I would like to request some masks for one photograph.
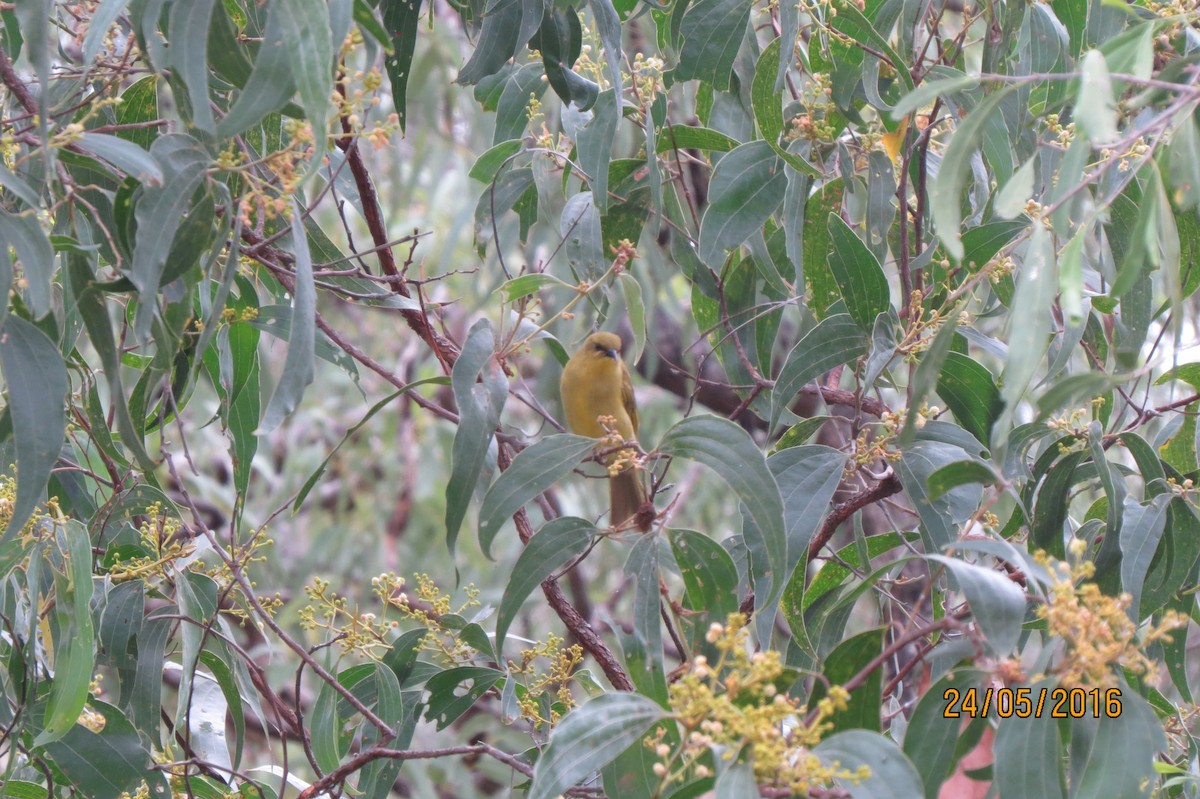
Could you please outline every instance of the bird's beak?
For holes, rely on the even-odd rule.
[[[619,358],[617,350],[613,349],[606,349],[605,354],[609,357],[617,361]]]

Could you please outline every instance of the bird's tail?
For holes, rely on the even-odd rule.
[[[615,528],[639,516],[639,512],[648,497],[637,470],[629,469],[610,478],[611,518],[610,522]],[[638,527],[646,533],[653,518],[653,508],[648,509],[649,518],[645,523],[638,517]]]

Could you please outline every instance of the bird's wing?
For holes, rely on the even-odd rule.
[[[636,435],[639,426],[639,422],[635,398],[629,370],[622,362],[621,364],[621,398],[623,406],[629,417],[631,422],[634,434]]]

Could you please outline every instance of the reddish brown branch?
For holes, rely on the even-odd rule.
[[[902,487],[896,474],[892,472],[877,484],[835,505],[810,543],[808,549],[808,557],[810,561],[817,557],[822,549],[834,535],[838,527],[860,509],[901,491]]]

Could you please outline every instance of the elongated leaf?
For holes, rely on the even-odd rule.
[[[1072,799],[1107,799],[1111,797],[1140,797],[1150,794],[1145,788],[1153,784],[1156,753],[1165,749],[1166,741],[1162,726],[1148,702],[1135,692],[1126,688],[1120,691],[1120,712],[1113,717],[1102,711],[1099,720],[1088,715],[1072,721]]]
[[[961,724],[960,719],[948,717],[946,691],[952,688],[960,692],[977,686],[981,676],[979,672],[968,669],[956,669],[933,684],[919,700],[912,713],[903,743],[904,750],[922,777],[925,788],[925,799],[938,799],[939,789],[951,772],[962,753],[956,751],[956,743],[959,737]],[[1017,794],[1031,796],[1040,794]]]
[[[92,153],[108,162],[139,182],[148,185],[160,184],[164,178],[160,165],[139,145],[116,136],[94,133],[83,133],[80,144]]]
[[[659,450],[664,454],[700,462],[712,469],[726,482],[742,502],[754,523],[752,528],[744,530],[747,545],[752,555],[752,574],[756,581],[769,581],[771,591],[765,596],[756,596],[756,619],[760,632],[773,624],[776,604],[786,578],[787,544],[782,502],[777,484],[759,449],[743,428],[725,419],[709,416],[694,416],[671,427],[660,444]]]
[[[828,511],[834,494],[840,482],[847,457],[842,453],[826,446],[797,446],[785,449],[771,456],[767,463],[779,486],[784,506],[784,515],[787,534],[787,569],[789,573],[806,554],[809,543]]]
[[[536,443],[519,453],[508,468],[487,491],[480,510],[479,533],[480,546],[486,556],[491,557],[491,545],[501,526],[526,503],[559,480],[595,447],[595,439],[572,435],[554,435]]]
[[[214,120],[209,98],[208,85],[209,68],[207,58],[207,44],[211,20],[216,0],[192,0],[186,3],[175,3],[170,6],[169,33],[171,65],[186,88],[191,120],[198,128],[210,133],[214,132]]]
[[[985,445],[990,441],[990,431],[1002,408],[999,391],[990,372],[982,365],[968,356],[955,352],[948,352],[937,379],[937,393],[946,402],[956,421]]]
[[[472,326],[459,357],[454,364],[451,380],[460,419],[454,438],[451,474],[446,487],[446,531],[448,548],[452,552],[471,497],[485,467],[488,448],[507,396],[508,385],[502,370],[493,358],[494,337],[490,322],[483,318]]]
[[[1057,274],[1054,249],[1050,234],[1043,225],[1035,224],[1019,276],[1012,307],[1020,309],[1020,321],[1014,316],[1009,342],[1009,359],[1005,365],[1002,381],[1001,397],[1006,406],[1006,412],[1010,414],[1024,394],[1048,347],[1051,321],[1048,311],[1053,301],[1057,284]]]
[[[60,739],[75,725],[86,703],[95,662],[95,635],[90,605],[93,594],[91,544],[86,526],[77,520],[72,519],[66,524],[65,579],[56,574],[57,598],[55,609],[59,622],[60,637],[56,643],[55,656],[55,673],[45,711],[44,727],[34,741],[34,746],[41,746]]]
[[[997,91],[990,95],[975,108],[966,119],[960,122],[951,138],[930,193],[931,209],[938,235],[949,253],[957,260],[963,259],[965,249],[959,232],[962,219],[961,196],[966,177],[970,170],[970,160],[982,136],[990,116],[1010,91],[1009,87]]]
[[[592,523],[576,517],[561,517],[546,524],[528,543],[514,566],[499,606],[496,627],[496,651],[501,654],[508,629],[524,601],[539,584],[556,571],[583,553],[587,548],[596,529]]]
[[[253,72],[228,113],[218,124],[218,135],[223,138],[238,134],[287,105],[296,90],[289,52],[292,45],[285,30],[284,19],[293,12],[285,3],[276,3],[270,7],[266,27],[254,63]]]
[[[1129,502],[1125,511],[1125,519],[1120,531],[1121,571],[1121,586],[1123,591],[1129,593],[1132,599],[1129,609],[1130,617],[1137,623],[1143,618],[1140,609],[1143,586],[1167,522],[1167,507],[1172,495],[1168,492],[1156,496],[1146,505]]]
[[[1036,796],[1048,799],[1061,799],[1063,793],[1060,772],[1060,750],[1058,730],[1054,721],[1046,714],[1028,714],[1025,718],[1014,714],[1011,718],[1000,720],[994,744],[996,783],[1006,796]],[[1037,696],[1042,691],[1048,691],[1054,686],[1045,683],[1033,686],[1031,694]]]
[[[397,114],[402,132],[406,129],[407,115],[407,90],[417,35],[421,10],[421,0],[382,0],[381,7],[385,29],[391,33],[393,51],[385,60],[385,67],[391,84],[393,105]]]
[[[608,175],[613,141],[619,117],[619,105],[618,98],[614,91],[610,89],[600,93],[592,109],[593,116],[580,133],[578,139],[579,165],[589,177],[593,202],[601,215],[606,214],[608,207]]]
[[[771,428],[775,425],[783,408],[790,404],[798,391],[812,380],[837,366],[852,362],[866,354],[866,337],[862,330],[848,314],[837,314],[821,321],[800,340],[789,354],[777,378],[772,394]]]
[[[161,186],[145,186],[134,212],[137,223],[137,233],[132,262],[125,274],[136,287],[143,300],[138,309],[136,328],[139,339],[145,340],[149,333],[156,303],[152,298],[157,294],[173,241],[192,196],[203,180],[208,158],[193,138],[179,134],[160,136],[151,148],[151,153],[163,168],[164,179]]]
[[[726,152],[738,146],[738,141],[718,131],[699,126],[668,125],[656,142],[656,151],[660,154],[671,152],[677,149],[695,149],[703,151]]]
[[[1111,80],[1104,56],[1099,50],[1089,50],[1084,56],[1080,64],[1081,82],[1073,117],[1077,120],[1092,142],[1102,145],[1112,143],[1118,136],[1116,107]]]
[[[829,232],[832,248],[829,264],[850,315],[865,332],[871,330],[878,315],[885,312],[890,305],[890,295],[887,280],[878,261],[867,247],[838,214],[831,213],[828,218]]]
[[[27,287],[25,295],[35,318],[40,318],[50,311],[51,289],[55,266],[54,255],[50,243],[34,215],[30,214],[14,215],[0,208],[0,245],[5,249],[0,254],[0,260],[6,262],[5,272],[9,277],[7,282],[11,283],[11,265],[9,261],[8,248],[13,248],[20,263]]]
[[[893,741],[877,733],[860,730],[849,730],[835,734],[824,740],[814,748],[814,752],[826,766],[836,761],[841,768],[853,771],[864,765],[871,773],[867,779],[855,782],[852,789],[856,794],[873,799],[912,799],[924,794],[921,778],[911,762]]]
[[[949,568],[965,595],[987,643],[997,657],[1006,657],[1017,643],[1025,613],[1025,598],[1022,589],[1000,572],[951,557],[936,555],[926,555],[929,559],[942,563]]]
[[[295,409],[314,376],[316,327],[315,318],[316,299],[312,260],[302,225],[301,208],[293,206],[292,231],[295,260],[295,274],[293,290],[292,319],[287,353],[281,378],[263,415],[258,434],[268,433],[276,428],[285,416]]]
[[[714,269],[719,269],[726,258],[725,251],[737,247],[753,233],[761,229],[764,223],[782,203],[786,184],[782,161],[765,142],[757,141],[739,146],[721,160],[714,171],[710,189],[710,203],[701,222],[698,253],[702,261]]]
[[[334,48],[331,39],[329,8],[325,0],[285,0],[281,4],[286,10],[281,19],[283,33],[288,46],[286,50],[292,72],[308,119],[315,133],[325,131],[333,87]],[[326,136],[316,135],[315,139],[318,143],[318,154],[324,153]]]
[[[752,6],[742,0],[698,0],[685,7],[680,30],[684,40],[675,74],[678,81],[699,80],[712,83],[713,87],[722,91],[729,91],[734,61],[745,36]]]
[[[799,155],[784,148],[779,142],[784,126],[782,107],[781,87],[776,87],[781,44],[778,38],[770,43],[759,56],[752,84],[751,95],[753,112],[762,137],[781,159],[794,169],[811,177],[821,177],[821,172]]]
[[[634,693],[607,693],[593,699],[565,716],[552,733],[549,744],[536,763],[529,799],[552,799],[592,773],[602,768],[640,739],[647,730],[665,716],[665,712],[651,700]]]
[[[10,313],[0,327],[0,364],[6,385],[7,410],[11,416],[18,474],[16,498],[11,510],[11,517],[0,541],[8,542],[23,528],[41,499],[53,467],[62,449],[66,426],[65,402],[69,386],[67,373],[57,347],[37,327]]]

